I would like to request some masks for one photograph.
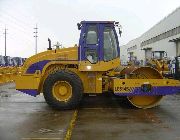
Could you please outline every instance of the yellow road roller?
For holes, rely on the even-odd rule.
[[[58,109],[73,109],[78,106],[82,98],[83,94],[98,94],[113,93],[118,96],[122,96],[127,97],[129,103],[136,107],[145,109],[156,106],[165,95],[172,95],[180,92],[180,83],[178,80],[168,79],[164,79],[161,73],[156,69],[149,67],[137,67],[133,66],[125,67],[120,65],[120,51],[117,30],[121,35],[120,23],[113,21],[82,21],[77,24],[80,34],[79,44],[69,48],[53,49],[51,47],[51,41],[49,38],[49,48],[45,51],[37,54],[27,59],[21,69],[21,73],[15,78],[16,89],[32,96],[37,96],[42,92],[47,103],[52,107]]]

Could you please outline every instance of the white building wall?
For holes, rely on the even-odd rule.
[[[157,24],[151,28],[151,29],[146,32],[141,36],[142,38],[142,40],[146,40],[152,38],[150,37],[156,36],[162,33],[172,29],[176,27],[180,26],[180,7],[178,8],[173,12],[166,17]]]
[[[178,34],[178,35],[167,38],[153,43],[145,46],[144,48],[152,48],[152,51],[162,51],[162,50],[167,52],[167,53],[169,57],[173,57],[176,56],[176,44],[174,42],[170,42],[168,41],[176,38],[179,38],[180,36],[180,34]]]
[[[128,61],[128,57],[127,50],[126,46],[120,46],[120,59],[122,64],[124,64]]]
[[[142,42],[157,36],[168,31],[180,26],[180,7],[176,9],[176,10],[166,17],[153,27],[138,38],[132,40],[125,45],[121,47],[121,54],[125,55],[126,54],[128,53],[128,48],[132,48],[131,47],[136,45],[137,47],[138,48],[130,51],[135,53],[134,54],[137,58],[139,60],[145,60],[145,51],[141,49],[143,48],[152,48],[152,51],[166,51],[168,55],[168,57],[172,57],[176,56],[176,44],[173,42],[169,42],[169,40],[180,38],[180,33],[176,35],[160,40],[150,44],[146,45],[142,47],[141,44]],[[128,56],[127,54],[126,56]],[[128,59],[127,57],[126,59]]]

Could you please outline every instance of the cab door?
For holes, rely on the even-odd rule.
[[[100,48],[99,43],[100,45],[99,32],[100,34],[99,28],[99,24],[94,24],[90,23],[92,24],[87,24],[83,25],[82,30],[81,28],[81,33],[79,49],[79,54],[81,58],[80,57],[79,70],[82,71],[86,71],[86,78],[83,80],[85,84],[84,85],[85,93],[101,93],[102,91],[102,81],[98,80],[97,76],[98,77],[99,75],[94,71],[98,71],[94,69],[94,68],[98,66],[100,62],[99,55],[100,57]]]
[[[82,40],[81,51],[81,61],[88,61],[87,63],[82,63],[83,65],[87,65],[88,63],[89,62],[92,65],[94,64],[98,64],[99,62],[99,28],[98,24],[87,24],[81,38],[83,41]]]

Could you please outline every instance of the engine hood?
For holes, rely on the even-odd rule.
[[[42,62],[43,63],[45,63],[51,61],[78,61],[78,47],[68,47],[70,48],[65,48],[54,50],[50,50],[39,53],[28,58],[25,62],[22,68],[22,71],[21,71],[24,75],[30,66],[35,65]]]

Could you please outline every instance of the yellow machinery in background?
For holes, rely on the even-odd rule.
[[[167,58],[167,53],[164,51],[153,51],[151,57],[152,55],[151,59],[146,62],[147,66],[148,66],[152,67],[156,69],[165,76],[167,76],[167,77],[171,75],[170,69],[169,66],[169,60]]]
[[[6,67],[0,67],[0,84],[14,81],[15,78],[20,72],[21,67],[18,67],[14,66],[16,67],[8,66]]]
[[[26,58],[16,57],[4,56],[0,55],[0,84],[14,81],[14,80],[16,76],[17,75],[19,74],[21,70],[21,66],[22,66],[25,59]]]
[[[46,101],[50,106],[59,109],[72,109],[77,107],[82,98],[83,94],[97,94],[113,93],[118,96],[125,96],[131,104],[139,108],[150,108],[156,106],[165,95],[170,95],[178,93],[180,90],[180,81],[169,79],[164,79],[161,73],[156,69],[149,67],[136,67],[132,66],[126,67],[121,66],[119,56],[120,58],[120,51],[117,32],[116,34],[116,26],[119,30],[119,34],[121,34],[120,26],[118,22],[110,21],[83,21],[78,24],[78,29],[81,30],[79,44],[72,47],[52,50],[50,38],[49,40],[49,47],[47,51],[42,52],[27,59],[24,64],[21,70],[21,74],[17,76],[15,81],[16,85],[16,89],[32,96],[36,96],[43,92]]]

